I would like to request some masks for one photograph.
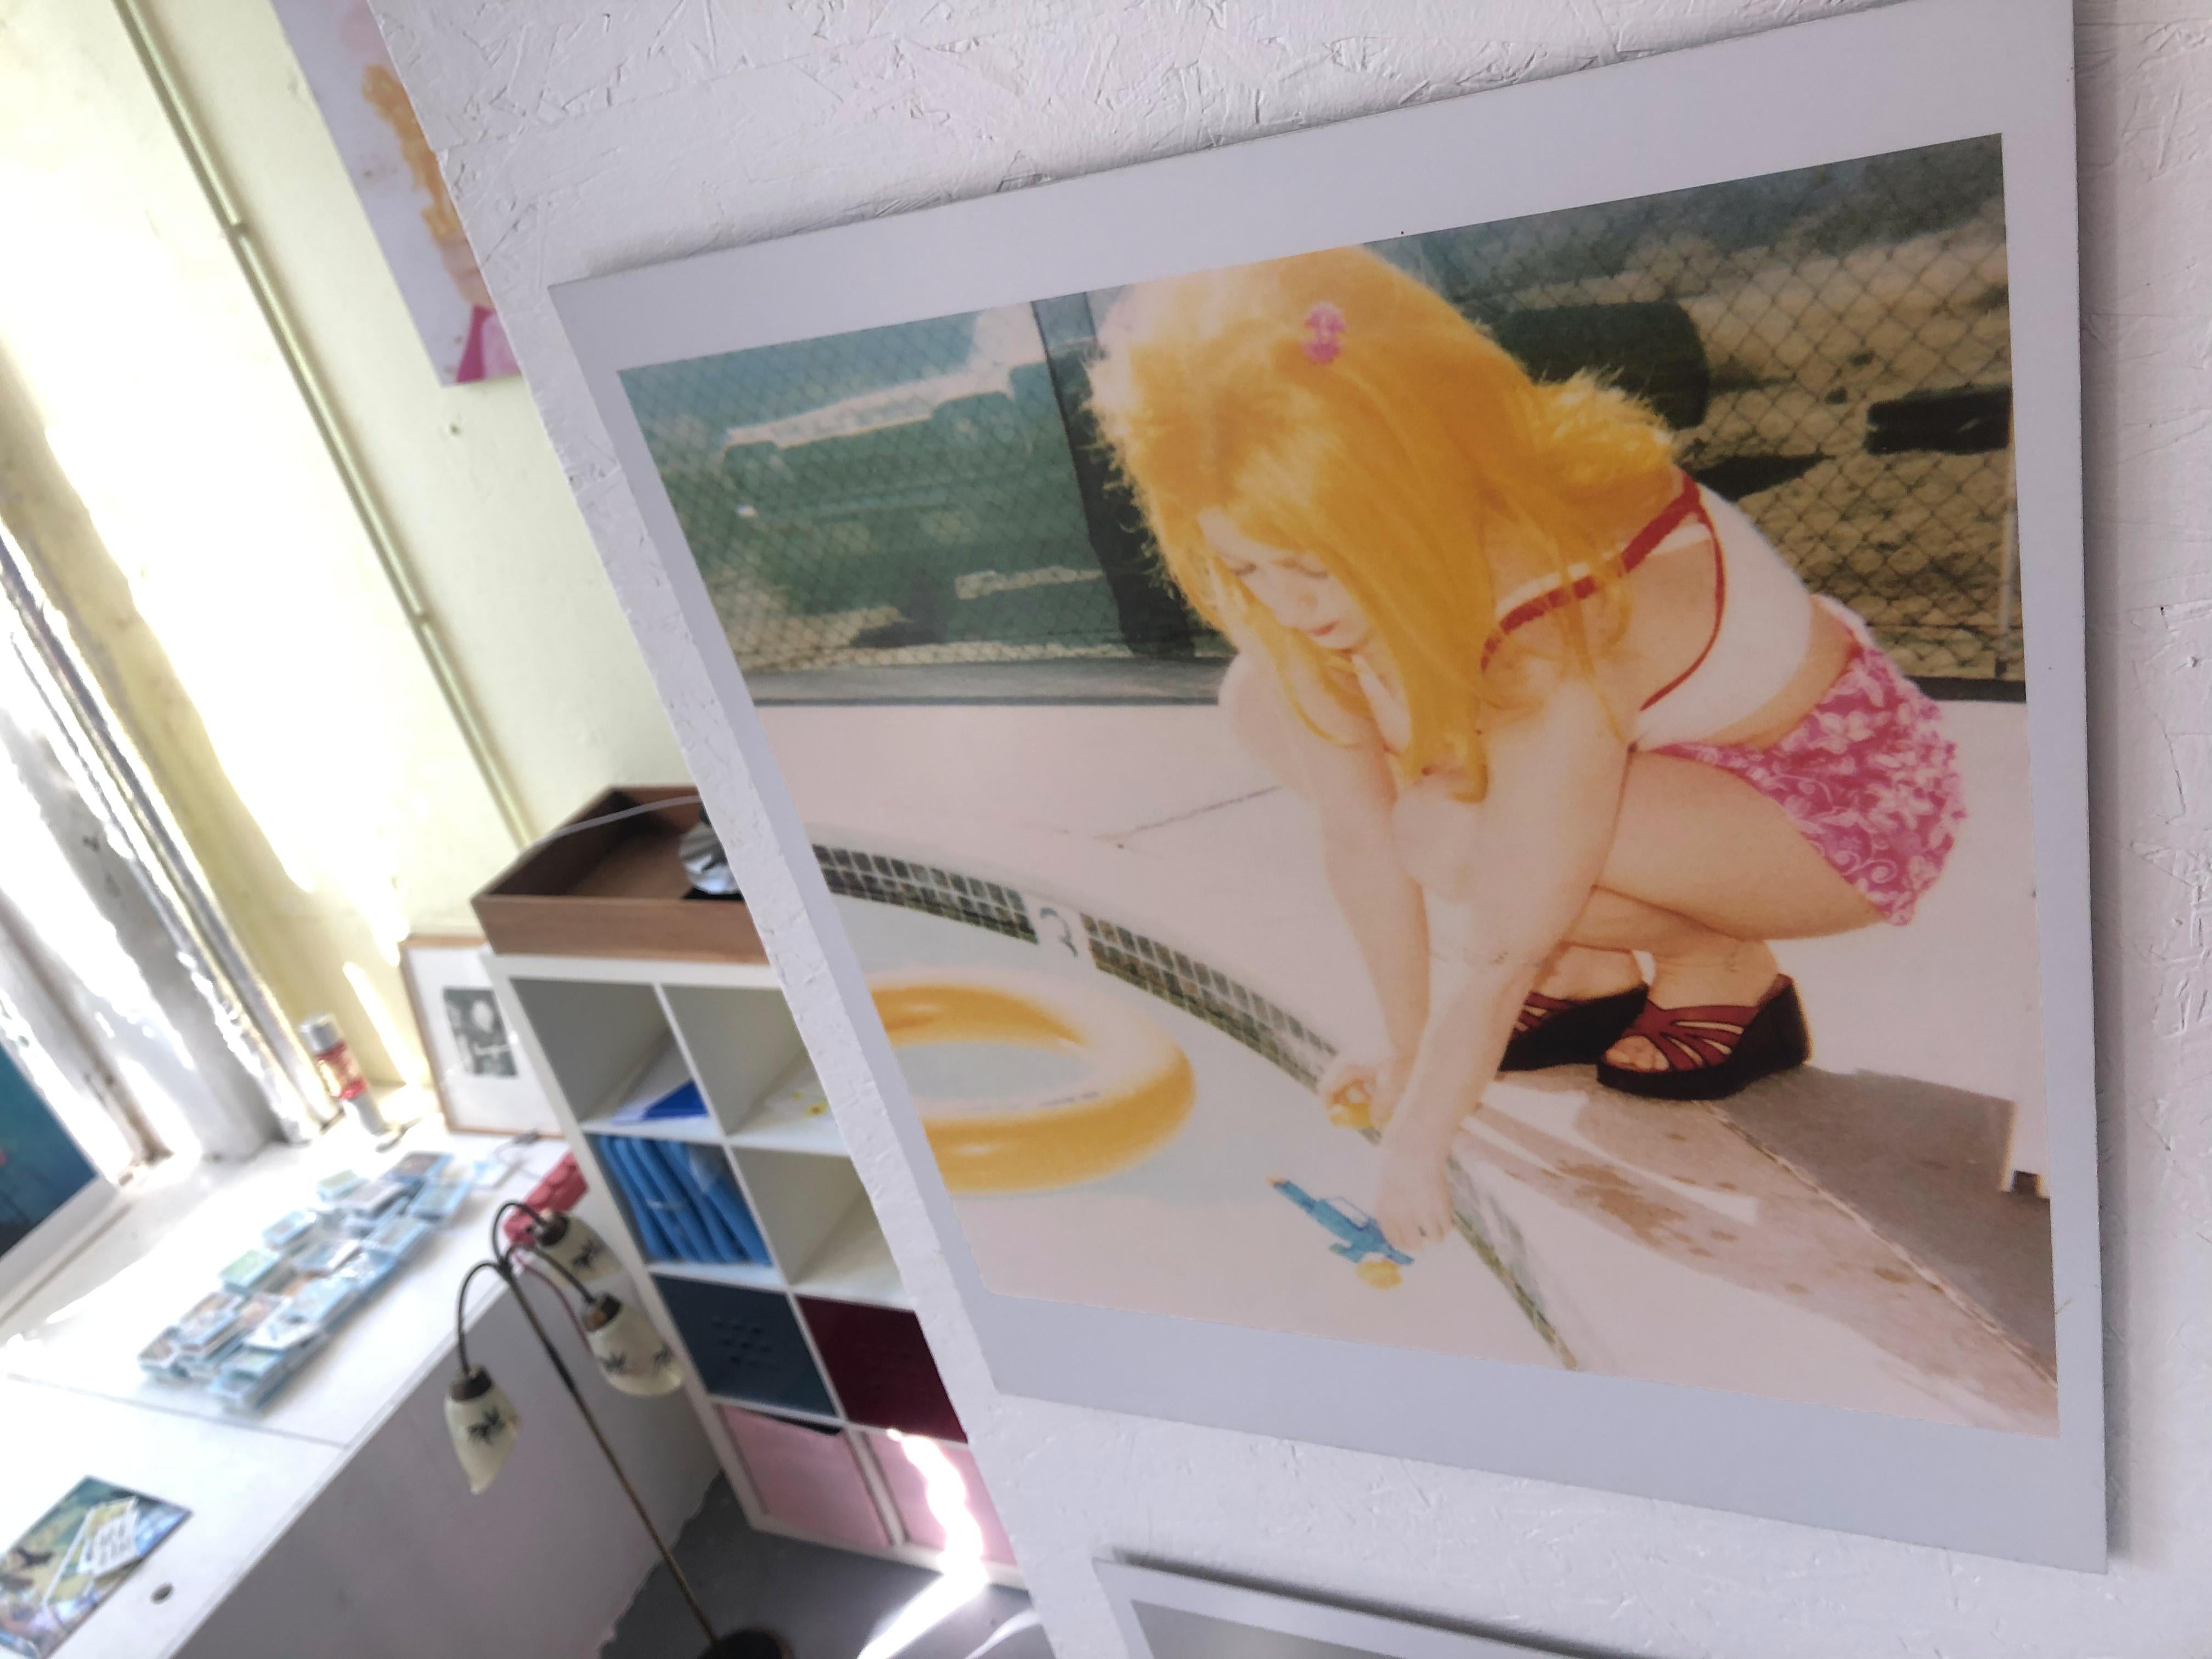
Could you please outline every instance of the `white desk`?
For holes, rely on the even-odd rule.
[[[151,1378],[138,1367],[137,1352],[166,1326],[215,1287],[219,1269],[258,1242],[261,1227],[312,1201],[314,1181],[348,1166],[367,1175],[388,1166],[402,1152],[446,1150],[456,1145],[426,1124],[412,1131],[396,1152],[380,1155],[358,1132],[341,1131],[304,1148],[273,1147],[243,1166],[204,1166],[103,1235],[11,1315],[0,1340],[0,1373],[117,1401],[343,1448],[356,1443],[433,1364],[451,1354],[454,1290],[461,1270],[486,1252],[486,1220],[498,1199],[521,1199],[563,1148],[551,1140],[532,1149],[531,1169],[489,1193],[479,1193],[349,1319],[331,1342],[259,1415],[233,1413],[204,1389]],[[461,1158],[479,1158],[498,1143],[489,1138],[467,1137],[455,1149]]]
[[[318,1176],[349,1164],[368,1173],[391,1162],[349,1131],[303,1148],[274,1148],[245,1165],[160,1176],[125,1215],[0,1327],[0,1540],[14,1537],[85,1474],[95,1475],[190,1508],[192,1514],[64,1645],[65,1659],[165,1659],[187,1651],[228,1659],[408,1653],[420,1659],[512,1650],[588,1656],[653,1559],[642,1534],[507,1293],[482,1276],[471,1298],[471,1352],[508,1389],[525,1419],[525,1436],[499,1484],[473,1500],[446,1444],[440,1398],[453,1368],[453,1297],[463,1270],[483,1254],[493,1203],[527,1193],[532,1172],[480,1194],[356,1315],[263,1414],[234,1415],[203,1389],[148,1378],[135,1360],[143,1343],[199,1297],[267,1222],[307,1200]],[[711,1449],[680,1402],[637,1401],[593,1388],[592,1404],[661,1525],[678,1525],[695,1507],[715,1468]],[[495,1143],[481,1137],[453,1142],[425,1124],[402,1145],[480,1156]],[[574,1367],[590,1361],[544,1300],[539,1310]],[[540,1172],[562,1149],[549,1142],[532,1163]]]
[[[175,1652],[340,1467],[343,1454],[327,1445],[123,1404],[93,1395],[0,1377],[0,1443],[7,1475],[0,1483],[0,1539],[13,1539],[88,1474],[187,1506],[193,1513],[63,1646],[69,1659],[151,1659]]]

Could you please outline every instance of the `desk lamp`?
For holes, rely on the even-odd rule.
[[[459,1376],[449,1389],[445,1411],[449,1433],[473,1494],[485,1491],[507,1458],[520,1429],[520,1415],[504,1390],[468,1357],[464,1313],[468,1286],[479,1272],[489,1272],[507,1285],[708,1642],[702,1659],[791,1659],[788,1647],[774,1632],[755,1629],[719,1637],[695,1592],[623,1468],[564,1359],[550,1339],[524,1289],[524,1274],[562,1290],[537,1267],[550,1267],[580,1299],[578,1307],[568,1310],[611,1386],[640,1397],[665,1395],[681,1388],[684,1375],[670,1345],[641,1310],[586,1286],[617,1271],[613,1254],[586,1224],[568,1213],[543,1214],[525,1203],[501,1203],[491,1219],[491,1257],[471,1265],[462,1278],[455,1307]],[[510,1235],[502,1229],[508,1215],[516,1212],[528,1219]]]

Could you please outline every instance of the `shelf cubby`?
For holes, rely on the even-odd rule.
[[[732,1153],[744,1190],[767,1238],[773,1257],[787,1282],[799,1284],[839,1232],[855,1202],[866,1203],[865,1192],[849,1161],[739,1146]]]
[[[768,1086],[754,1109],[728,1136],[732,1146],[837,1158],[848,1156],[842,1136],[807,1057],[803,1053]]]
[[[839,1410],[815,1362],[789,1299],[780,1293],[656,1273],[653,1282],[706,1390],[714,1396],[773,1409],[781,1406],[831,1417]]]
[[[911,1311],[800,1295],[796,1300],[806,1328],[848,1419],[862,1425],[964,1443],[965,1434],[939,1376],[917,1318]]]
[[[596,1130],[605,1126],[597,1122],[620,1103],[629,1088],[674,1041],[659,996],[652,985],[517,976],[507,981],[526,1018],[553,1083],[580,1122]]]
[[[912,1305],[872,1208],[863,1194],[826,1234],[812,1255],[796,1271],[787,1272],[787,1280],[795,1292],[906,1310]]]
[[[781,998],[763,998],[756,992],[724,988],[663,984],[659,991],[670,1024],[697,1081],[720,1137],[738,1136],[778,1084],[805,1069],[806,1055],[797,1030]]]
[[[894,1516],[908,1544],[942,1552],[951,1541],[947,1528],[931,1503],[925,1461],[939,1452],[961,1477],[964,1488],[964,1506],[975,1522],[985,1561],[1011,1567],[1014,1561],[1012,1547],[970,1453],[964,1444],[931,1441],[923,1437],[860,1430],[859,1434],[890,1500]]]
[[[724,1405],[717,1409],[752,1480],[758,1501],[772,1517],[810,1535],[852,1548],[882,1551],[894,1541],[861,1461],[868,1453],[837,1425],[769,1415],[747,1408]]]
[[[610,1136],[587,1128],[586,1136],[599,1167],[607,1175],[619,1208],[649,1266],[722,1282],[780,1287],[783,1282],[726,1148],[651,1137]]]

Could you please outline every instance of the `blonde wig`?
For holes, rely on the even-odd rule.
[[[1369,252],[1351,247],[1155,283],[1127,290],[1109,315],[1091,381],[1103,431],[1150,520],[1173,581],[1213,625],[1266,648],[1296,704],[1298,683],[1317,684],[1350,708],[1361,707],[1352,663],[1281,624],[1221,562],[1197,525],[1200,514],[1218,510],[1255,542],[1311,556],[1357,600],[1389,655],[1405,697],[1412,738],[1398,761],[1407,775],[1456,769],[1470,799],[1487,791],[1483,732],[1491,715],[1514,702],[1510,652],[1490,659],[1500,587],[1584,563],[1600,580],[1596,602],[1564,606],[1543,634],[1577,673],[1590,671],[1595,614],[1606,615],[1620,573],[1610,555],[1676,488],[1668,432],[1642,405],[1585,376],[1540,386],[1487,336],[1422,283]]]

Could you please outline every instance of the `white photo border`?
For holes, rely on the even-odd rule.
[[[1195,1614],[1250,1629],[1378,1656],[1376,1659],[1508,1659],[1553,1651],[1504,1638],[1468,1634],[1385,1613],[1343,1607],[1289,1595],[1132,1563],[1103,1559],[1094,1565],[1131,1659],[1159,1659],[1137,1612],[1140,1605]]]
[[[733,756],[721,767],[692,762],[719,818],[744,822],[737,763],[756,781],[998,1387],[1007,1393],[1585,1486],[2002,1557],[2100,1571],[2106,1560],[2102,1356],[2088,893],[2077,250],[2071,15],[2068,0],[1903,0],[1902,3],[1632,62],[1006,193],[556,286],[552,295],[668,584],[633,621],[641,638],[688,636],[720,708],[700,710],[700,746]],[[1304,252],[1662,192],[1995,133],[2002,139],[2015,399],[2015,460],[2029,715],[2060,1407],[2056,1437],[2005,1433],[1616,1377],[1549,1370],[1334,1340],[1006,1296],[982,1285],[795,809],[618,378],[624,369],[945,315]]]

